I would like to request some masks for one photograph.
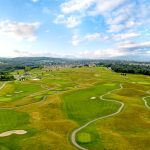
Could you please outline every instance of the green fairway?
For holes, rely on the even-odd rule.
[[[0,102],[7,102],[13,100],[10,98],[0,98]]]
[[[102,71],[106,72],[107,70],[107,72],[109,71],[104,68],[105,67],[94,67],[94,69],[98,71]]]
[[[86,90],[82,90],[75,92],[71,92],[67,94],[64,94],[60,97],[65,100],[64,101],[62,104],[62,113],[69,119],[74,121],[78,123],[79,126],[81,126],[85,124],[91,120],[105,116],[114,113],[119,109],[120,105],[120,104],[114,102],[102,101],[99,97],[104,94],[114,89],[115,89],[119,88],[119,84],[114,85],[114,83],[110,83],[108,84],[113,84],[113,86],[108,86],[104,84],[97,84],[95,85],[91,88]],[[103,147],[101,144],[99,137],[98,139],[96,138],[98,134],[95,129],[94,125],[91,125],[85,128],[81,132],[85,132],[86,130],[87,134],[91,129],[91,132],[95,140],[90,144],[92,145],[87,144],[86,146],[84,143],[84,147],[88,148],[95,145],[98,145],[94,147]],[[96,99],[92,100],[91,97],[97,97]],[[79,137],[80,132],[76,135]],[[96,148],[92,149],[94,150]],[[88,132],[87,130],[88,128]]]
[[[136,82],[139,84],[150,84],[150,82]]]
[[[51,95],[56,93],[56,91],[51,91],[47,93],[47,94]]]

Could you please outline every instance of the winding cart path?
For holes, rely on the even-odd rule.
[[[122,108],[124,107],[124,103],[120,102],[121,101],[111,100],[103,99],[103,96],[104,96],[111,93],[111,92],[122,89],[123,88],[122,85],[121,83],[120,86],[121,88],[120,89],[116,89],[111,91],[101,96],[100,97],[101,100],[110,101],[116,102],[121,104],[121,106],[117,112],[106,116],[95,119],[87,123],[83,126],[79,128],[72,133],[72,143],[77,147],[80,149],[85,150],[89,150],[85,148],[80,146],[81,145],[78,145],[75,139],[76,133],[82,129],[86,127],[90,124],[98,120],[113,116],[121,112]],[[149,108],[150,110],[150,107]]]

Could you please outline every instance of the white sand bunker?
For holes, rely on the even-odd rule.
[[[89,99],[96,99],[96,97],[92,97]]]
[[[131,82],[134,83],[136,82]]]
[[[11,97],[13,95],[6,95],[7,97]]]
[[[31,79],[34,80],[41,80],[39,79]]]
[[[94,75],[96,76],[100,76],[102,75],[96,74]]]
[[[0,134],[0,137],[8,136],[14,133],[17,134],[26,134],[28,132],[24,130],[13,130],[11,131],[7,131]]]

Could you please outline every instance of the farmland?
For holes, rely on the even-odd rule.
[[[8,131],[19,130],[28,131],[24,134],[16,134],[14,133],[8,136],[0,137],[0,150],[76,150],[80,149],[99,150],[99,149],[104,150],[110,149],[115,150],[144,150],[149,149],[150,143],[150,111],[143,100],[143,96],[149,107],[150,107],[150,82],[149,76],[143,75],[131,74],[121,75],[120,73],[116,73],[105,67],[85,67],[83,68],[53,68],[33,69],[27,72],[31,76],[21,81],[17,80],[8,82],[6,84],[0,91],[0,134]],[[17,75],[18,71],[21,76],[24,72],[23,70],[15,70],[11,75]],[[1,87],[6,82],[0,82]]]

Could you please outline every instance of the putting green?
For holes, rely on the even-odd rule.
[[[82,143],[89,143],[91,141],[91,137],[89,133],[83,132],[81,133],[79,133],[78,136],[78,141]]]
[[[110,86],[115,86],[117,84],[111,83],[107,83],[103,85]]]
[[[54,90],[59,91],[64,90],[61,88],[58,88]]]
[[[3,98],[1,99],[0,100],[1,102],[5,102],[13,100],[10,98]]]
[[[51,95],[56,93],[56,91],[51,91],[46,94],[50,94]]]
[[[33,97],[35,99],[40,99],[44,97],[41,95]]]

